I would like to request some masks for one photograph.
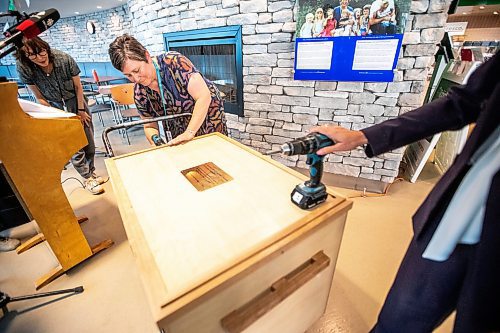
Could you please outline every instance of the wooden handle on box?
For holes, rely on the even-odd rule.
[[[330,259],[327,255],[320,251],[304,263],[288,274],[277,281],[269,288],[244,305],[228,314],[221,320],[221,324],[225,331],[229,333],[237,333],[241,332],[251,325],[257,320],[270,311],[298,289],[309,281],[318,274],[329,266]]]

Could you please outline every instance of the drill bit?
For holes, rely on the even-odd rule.
[[[277,150],[273,150],[262,153],[265,155],[269,155],[278,153],[282,153],[282,150],[280,149],[275,149]]]

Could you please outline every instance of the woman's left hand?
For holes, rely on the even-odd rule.
[[[190,131],[185,131],[185,132],[179,135],[167,143],[168,146],[173,146],[185,143],[193,139],[194,137],[194,133]]]

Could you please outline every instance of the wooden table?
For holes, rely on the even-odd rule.
[[[352,203],[330,191],[327,201],[311,211],[300,209],[291,202],[290,194],[296,185],[304,181],[304,176],[217,132],[174,147],[163,146],[109,159],[106,163],[128,238],[139,267],[151,308],[159,327],[169,332],[303,332],[322,315],[326,306],[345,220]]]

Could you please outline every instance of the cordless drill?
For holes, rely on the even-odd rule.
[[[311,133],[306,136],[291,141],[284,144],[277,150],[266,152],[266,155],[277,153],[281,153],[288,156],[295,155],[300,155],[307,154],[307,158],[306,162],[310,167],[310,179],[302,184],[297,185],[291,194],[291,201],[303,209],[309,209],[325,201],[327,197],[326,186],[321,183],[321,179],[323,170],[323,162],[324,156],[321,156],[316,153],[319,149],[333,145],[334,141],[322,134],[318,133]]]
[[[153,134],[151,137],[151,139],[155,145],[156,146],[160,146],[165,144],[164,140],[157,134]]]

